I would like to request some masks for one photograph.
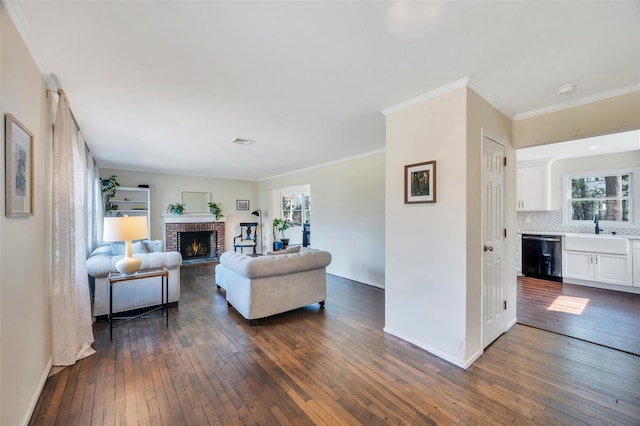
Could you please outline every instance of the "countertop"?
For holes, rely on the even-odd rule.
[[[564,236],[568,234],[580,234],[575,232],[568,232],[546,231],[524,230],[516,230],[517,234],[541,235]],[[624,237],[630,240],[640,240],[640,236],[632,235],[617,234],[614,236]],[[612,236],[612,234],[606,233],[605,232],[599,235],[603,235]],[[585,235],[593,235],[590,233],[582,233]]]

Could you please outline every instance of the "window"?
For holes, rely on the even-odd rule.
[[[638,186],[637,180],[639,174],[637,170],[615,170],[613,171],[593,172],[577,174],[564,175],[564,192],[566,196],[566,202],[563,209],[565,221],[571,224],[581,224],[592,223],[597,213],[601,221],[608,221],[612,225],[622,225],[634,223],[634,210],[633,206],[634,196]]]
[[[302,193],[288,193],[282,192],[282,212],[283,218],[287,220],[291,223],[291,227],[297,227],[302,226],[303,223],[309,223],[310,219],[310,195]]]

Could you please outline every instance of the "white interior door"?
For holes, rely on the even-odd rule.
[[[505,317],[504,313],[506,297],[504,274],[504,229],[503,216],[504,156],[504,146],[497,142],[485,136],[483,140],[482,161],[482,237],[483,241],[482,254],[482,310],[483,322],[482,337],[483,349],[503,333],[505,329]]]

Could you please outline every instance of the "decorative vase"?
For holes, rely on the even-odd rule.
[[[283,249],[286,249],[287,248],[289,243],[289,239],[287,238],[282,238],[281,240],[283,247]]]
[[[273,244],[273,250],[276,251],[283,249],[283,243],[280,241],[274,241]]]

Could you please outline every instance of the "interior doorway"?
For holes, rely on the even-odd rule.
[[[640,355],[640,330],[637,326],[640,321],[640,295],[619,291],[608,290],[519,276],[517,280],[517,317],[518,323]],[[582,173],[630,167],[637,167],[637,154],[640,149],[640,129],[516,150],[517,161],[553,159],[548,189],[550,201],[549,210],[523,211],[518,209],[516,218],[517,230],[524,232],[553,232],[557,234],[568,232],[593,233],[590,220],[588,228],[575,228],[564,220],[563,213],[565,207],[562,184],[562,174]],[[616,228],[619,234],[634,233],[634,226]],[[522,251],[516,254],[523,257],[527,254]]]
[[[504,145],[484,135],[482,146],[482,238],[483,245],[482,262],[482,344],[484,349],[505,331],[505,309],[504,305],[506,298],[504,262],[504,166],[505,150]]]
[[[284,237],[289,239],[289,246],[302,246],[306,239],[307,243],[310,238],[311,210],[311,187],[308,183],[304,185],[292,186],[273,190],[273,198],[272,205],[273,217],[271,221],[275,218],[280,218],[288,221],[288,229],[284,231]],[[271,237],[275,242],[283,238],[282,234],[274,235],[272,233]]]

